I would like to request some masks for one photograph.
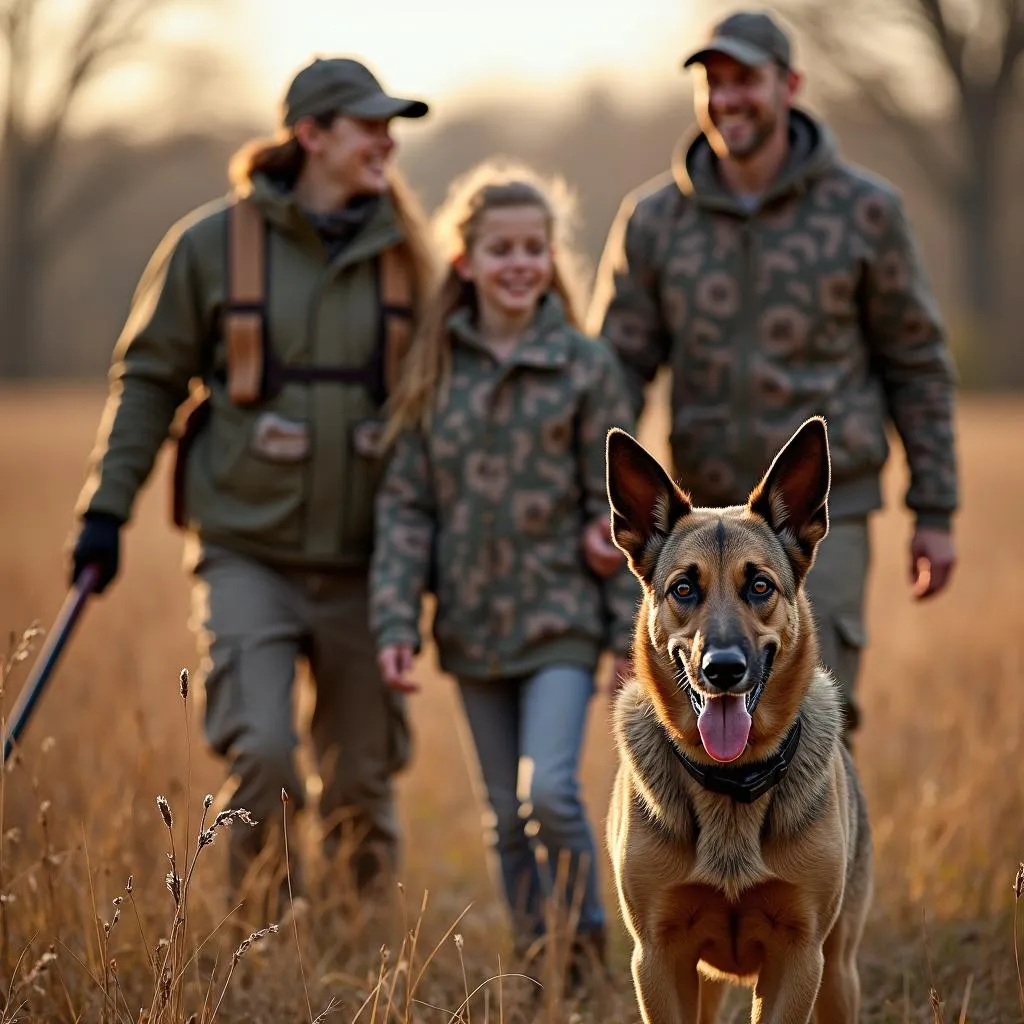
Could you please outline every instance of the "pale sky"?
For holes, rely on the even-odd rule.
[[[434,0],[194,0],[188,5],[172,5],[155,26],[157,40],[190,48],[214,47],[224,56],[215,81],[192,89],[203,98],[179,92],[177,104],[158,97],[152,66],[139,61],[109,73],[84,99],[75,119],[80,131],[110,119],[130,121],[145,109],[144,123],[154,132],[165,120],[183,122],[198,107],[272,121],[282,92],[293,73],[315,54],[348,54],[364,59],[392,93],[429,100],[438,119],[479,98],[516,94],[554,105],[570,102],[581,83],[599,77],[612,82],[623,103],[646,99],[656,90],[686,86],[678,62],[702,26],[705,0]],[[169,47],[147,47],[147,61],[159,60]],[[66,7],[81,6],[82,0],[48,0]]]
[[[648,90],[652,73],[660,79],[673,70],[686,43],[686,31],[694,4],[688,0],[418,0],[345,0],[329,3],[312,0],[246,0],[255,15],[249,19],[253,54],[260,53],[266,72],[266,96],[276,98],[275,82],[283,81],[315,50],[358,53],[375,66],[389,89],[443,100],[461,92],[476,94],[501,88],[556,92],[567,84],[590,75],[605,74],[628,81],[634,92]]]

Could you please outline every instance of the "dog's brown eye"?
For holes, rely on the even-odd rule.
[[[774,588],[772,583],[764,577],[757,577],[752,582],[750,586],[750,592],[752,596],[763,598],[771,594]]]
[[[692,583],[685,577],[676,581],[671,588],[671,593],[677,600],[684,601],[689,600],[695,596],[695,589]]]

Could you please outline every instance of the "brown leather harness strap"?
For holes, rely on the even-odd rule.
[[[384,363],[383,370],[385,393],[390,394],[395,386],[402,363],[409,346],[413,313],[412,277],[407,247],[402,244],[385,249],[380,255],[380,295],[384,325]]]
[[[392,391],[410,341],[413,316],[413,288],[409,252],[403,243],[381,251],[379,259],[379,296],[381,308],[382,349],[366,367],[282,366],[273,356],[265,336],[266,241],[264,221],[256,207],[246,199],[239,199],[228,208],[228,295],[224,307],[223,326],[227,358],[226,384],[231,401],[244,406],[264,400],[269,386],[271,391],[289,381],[363,383],[380,402]]]
[[[227,352],[227,384],[229,396],[234,403],[245,405],[259,401],[262,396],[264,372],[265,229],[262,217],[254,205],[245,199],[239,199],[228,208],[228,263],[229,271],[227,300],[224,311],[223,323]]]

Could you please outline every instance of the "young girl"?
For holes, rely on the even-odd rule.
[[[428,306],[393,401],[386,439],[396,444],[377,502],[375,551],[371,567],[371,614],[383,677],[394,688],[410,692],[413,657],[419,649],[420,599],[427,588],[437,595],[434,629],[441,667],[456,677],[494,820],[493,841],[520,951],[544,934],[545,903],[560,863],[567,864],[559,906],[579,909],[576,950],[603,956],[605,915],[598,889],[598,849],[579,796],[578,767],[588,705],[595,690],[595,669],[603,649],[617,655],[615,681],[627,655],[638,591],[625,568],[602,581],[584,566],[581,539],[587,523],[610,521],[605,486],[605,438],[610,426],[634,427],[616,358],[603,341],[586,337],[579,328],[553,198],[531,175],[484,166],[456,185],[438,220],[447,231],[448,273],[432,309]],[[530,834],[547,849],[546,868],[539,867]]]

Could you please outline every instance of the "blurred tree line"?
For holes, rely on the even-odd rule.
[[[64,132],[64,118],[82,80],[102,70],[140,31],[150,0],[89,0],[64,86],[49,114],[32,122],[18,106],[30,64],[8,75],[0,145],[0,309],[0,378],[102,378],[133,289],[151,251],[170,224],[190,209],[226,191],[226,160],[240,142],[269,128],[221,120],[206,133],[179,131],[155,143],[131,144],[111,132],[75,139]],[[846,156],[893,180],[903,192],[951,333],[963,385],[980,389],[1024,388],[1024,366],[1015,325],[1024,320],[1024,290],[1016,285],[1014,269],[1024,265],[1024,196],[1018,186],[1024,167],[1024,125],[1019,55],[1024,49],[1024,0],[965,0],[998,15],[983,22],[991,61],[986,65],[965,41],[971,25],[945,17],[939,0],[885,0],[879,9],[900,30],[914,31],[941,61],[954,87],[947,113],[929,118],[906,109],[878,63],[859,59],[843,39],[871,39],[865,23],[821,20],[805,0],[789,0],[788,13],[846,88],[814,88],[812,108],[829,119]],[[578,246],[593,270],[618,205],[626,192],[667,169],[672,147],[694,128],[688,81],[681,75],[678,89],[640,110],[623,108],[600,84],[588,87],[559,115],[509,99],[447,116],[439,102],[429,123],[401,128],[401,165],[429,209],[437,205],[452,178],[479,160],[499,154],[526,160],[542,172],[560,174],[576,192],[579,211]],[[0,39],[6,39],[10,70],[28,12],[48,0],[0,0]],[[843,10],[864,13],[876,0],[857,0]],[[82,53],[92,58],[82,73]]]

